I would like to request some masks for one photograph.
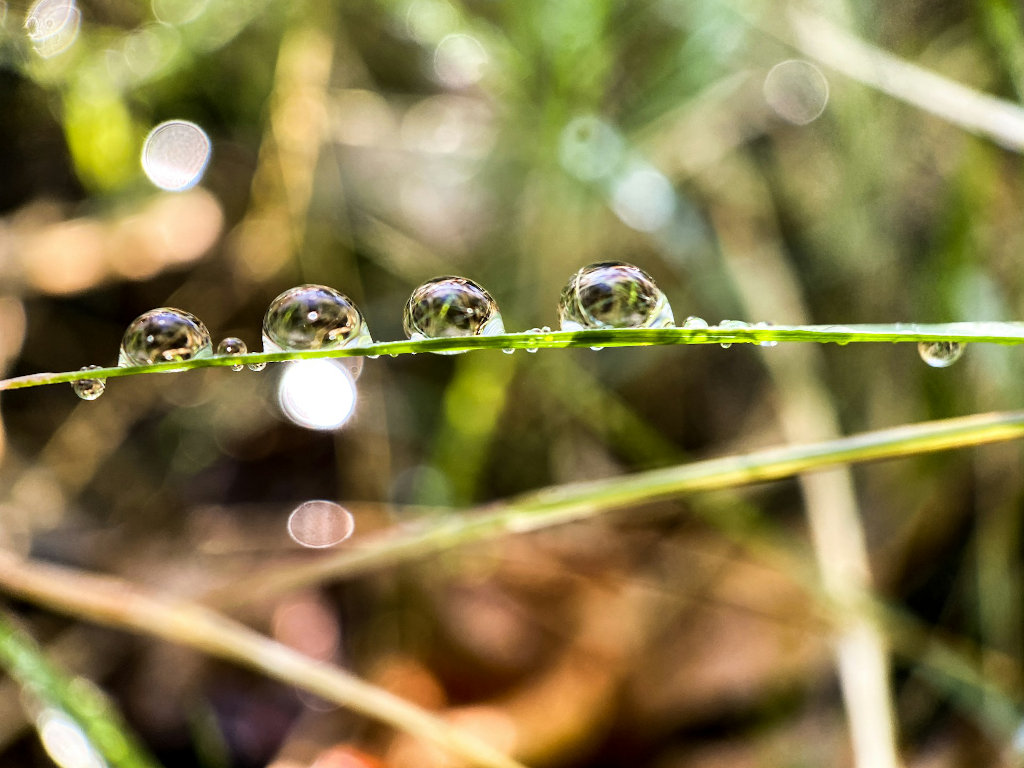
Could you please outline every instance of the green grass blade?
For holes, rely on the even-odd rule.
[[[47,730],[70,729],[61,742],[66,749],[73,743],[77,749],[78,765],[85,765],[84,752],[89,749],[114,768],[158,768],[159,764],[128,729],[120,715],[104,695],[85,681],[68,677],[49,662],[31,638],[17,627],[6,615],[0,614],[0,664],[16,682],[42,706],[35,724],[49,752],[54,746],[47,741]],[[73,728],[83,737],[84,741],[68,738]]]
[[[742,343],[779,342],[851,343],[952,341],[966,343],[1024,344],[1024,322],[961,322],[941,324],[869,324],[842,326],[838,325],[778,325],[766,327],[689,329],[679,328],[644,329],[608,329],[571,332],[565,331],[513,333],[500,335],[382,342],[358,348],[247,354],[234,356],[214,356],[184,361],[122,368],[116,367],[54,373],[41,373],[0,380],[0,391],[99,378],[105,379],[150,373],[183,371],[199,368],[338,357],[412,354],[428,352],[452,352],[485,349],[538,349]]]

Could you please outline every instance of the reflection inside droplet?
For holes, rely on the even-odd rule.
[[[434,68],[439,81],[447,87],[455,89],[465,88],[479,82],[484,75],[489,61],[489,56],[480,41],[470,35],[462,34],[450,34],[441,40],[436,47],[434,57]]]
[[[330,359],[300,360],[287,365],[278,386],[278,401],[283,412],[293,423],[306,428],[326,431],[339,429],[347,422],[354,412],[357,396],[355,384],[351,375],[343,366]]]
[[[193,123],[180,120],[171,120],[156,126],[145,139],[141,159],[144,172],[154,185],[168,191],[181,191],[191,188],[200,181],[207,166],[211,152],[211,143],[205,132]]]
[[[30,42],[37,54],[44,58],[50,58],[66,51],[77,39],[81,22],[81,15],[74,0],[38,0],[27,12],[24,25]]]
[[[312,500],[299,505],[289,516],[287,526],[288,532],[292,539],[302,546],[313,548],[323,548],[333,546],[350,537],[354,530],[354,519],[351,513],[343,507],[330,501]]]
[[[766,102],[782,119],[797,125],[805,125],[815,120],[824,112],[829,96],[828,82],[821,70],[812,63],[804,60],[788,60],[775,65],[766,76],[763,89]]]
[[[56,709],[46,708],[37,716],[36,725],[42,743],[49,757],[62,768],[105,768],[106,764],[102,758],[95,750],[78,724],[64,713]]]

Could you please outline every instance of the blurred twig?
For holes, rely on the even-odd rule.
[[[398,528],[364,541],[362,545],[305,563],[246,577],[245,582],[207,596],[217,604],[238,604],[327,580],[351,577],[422,558],[449,549],[510,534],[526,532],[593,517],[615,509],[691,493],[769,481],[844,464],[915,455],[1024,437],[1024,411],[971,416],[909,425],[805,445],[786,446],[617,477],[553,487],[529,493],[503,503],[481,508],[478,514],[464,514],[418,525]]]

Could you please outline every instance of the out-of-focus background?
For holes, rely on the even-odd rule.
[[[1024,33],[1019,5],[1008,0],[788,4],[753,0],[356,0],[347,3],[267,0],[43,0],[0,3],[0,370],[4,376],[114,364],[126,324],[149,308],[173,305],[198,315],[218,339],[236,335],[257,351],[264,309],[282,290],[305,282],[332,285],[353,299],[376,340],[401,339],[404,300],[422,280],[450,273],[475,279],[494,295],[509,331],[557,325],[557,296],[572,272],[595,260],[628,260],[652,274],[681,320],[841,323],[1015,319],[1021,317],[1024,178],[1013,128],[1024,83]],[[852,765],[851,749],[800,491],[795,481],[619,511],[600,520],[464,549],[345,582],[326,582],[265,600],[247,591],[248,576],[324,555],[289,537],[288,516],[306,500],[330,500],[352,512],[353,537],[544,487],[779,444],[906,423],[1022,405],[1024,360],[1016,348],[972,348],[949,370],[926,367],[911,345],[856,345],[793,350],[752,345],[404,356],[365,361],[340,429],[298,426],[278,406],[281,365],[236,374],[225,368],[113,379],[99,400],[80,401],[66,384],[4,393],[0,401],[0,541],[7,550],[123,577],[162,593],[196,598],[225,588],[246,604],[233,614],[257,628],[446,716],[539,767],[767,768]],[[896,730],[907,767],[1021,765],[1014,701],[1022,696],[1021,447],[1014,444],[861,467],[852,472],[878,599],[888,608]],[[360,717],[184,648],[59,617],[28,604],[9,602],[52,658],[107,690],[141,738],[166,766],[433,766],[440,757]],[[139,163],[145,136],[167,119],[199,125],[213,149],[199,184],[162,192]],[[50,764],[11,684],[0,685],[0,764]],[[201,166],[194,145],[161,161]],[[960,654],[945,666],[929,654],[937,641]],[[1006,108],[1007,132],[976,125]]]

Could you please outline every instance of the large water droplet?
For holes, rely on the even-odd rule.
[[[592,264],[576,272],[562,291],[559,303],[560,324],[563,331],[616,328],[655,328],[672,326],[674,322],[672,311],[667,299],[648,274],[636,266],[625,263],[611,261]]]
[[[923,361],[932,367],[939,368],[949,367],[959,359],[965,350],[965,345],[959,342],[943,341],[919,342],[918,351]]]
[[[141,160],[144,172],[154,185],[168,191],[181,191],[191,188],[200,181],[209,161],[211,150],[211,143],[205,132],[196,124],[182,120],[171,120],[156,126],[147,136],[143,146]]]
[[[354,531],[355,524],[352,514],[343,507],[333,502],[322,500],[312,500],[304,503],[295,508],[288,518],[287,529],[292,539],[302,546],[313,548],[323,548],[335,545],[350,537]]]
[[[76,395],[84,400],[94,400],[100,397],[105,391],[105,379],[99,378],[91,378],[89,379],[82,379],[71,382],[71,385]],[[93,365],[89,365],[81,368],[82,371],[89,370],[98,370],[101,366]]]
[[[247,365],[250,371],[256,372],[260,372],[264,370],[267,366],[267,362],[260,362],[258,363],[251,363]]]
[[[361,314],[353,302],[335,289],[322,285],[308,284],[286,290],[272,301],[264,317],[263,326],[264,352],[301,350],[338,349],[372,344],[372,340]]]
[[[229,355],[245,355],[247,352],[247,346],[244,341],[236,337],[227,337],[220,341],[216,349],[216,354],[220,356]],[[237,372],[242,371],[246,366],[242,363],[238,363],[231,366],[232,370]]]
[[[446,276],[433,279],[421,285],[413,291],[405,306],[403,314],[403,328],[411,340],[505,334],[505,329],[497,304],[488,292],[475,282],[464,277]],[[455,352],[446,352],[442,354],[455,354]]]
[[[124,335],[120,349],[118,365],[122,367],[189,360],[194,358],[211,356],[212,342],[209,331],[197,317],[188,312],[170,307],[161,307],[142,314],[129,325]]]

